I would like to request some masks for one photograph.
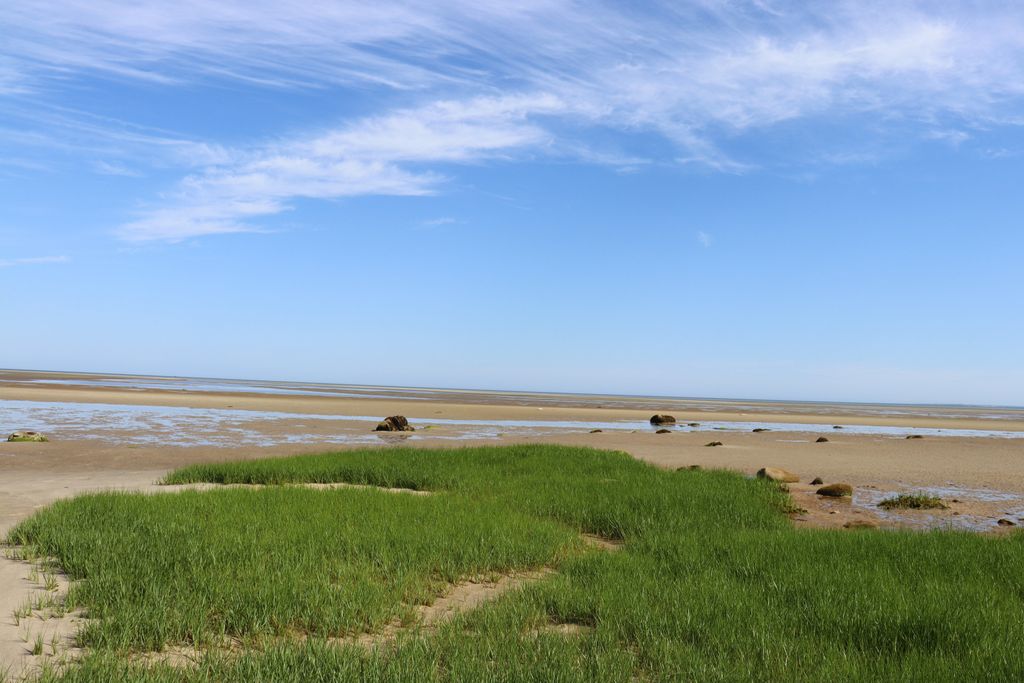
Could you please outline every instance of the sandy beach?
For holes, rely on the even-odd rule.
[[[994,533],[1006,532],[996,521],[1008,518],[1024,524],[1024,438],[1024,412],[1010,409],[714,401],[419,390],[379,388],[315,389],[310,394],[261,392],[257,387],[160,388],[158,379],[0,372],[0,416],[8,420],[0,429],[40,428],[52,439],[46,443],[0,443],[0,533],[52,502],[84,492],[108,490],[157,491],[161,476],[182,465],[351,448],[422,447],[546,442],[624,451],[641,460],[663,468],[723,468],[751,475],[766,465],[798,473],[801,482],[789,486],[799,512],[792,516],[797,526],[838,527],[864,521],[884,527],[961,528]],[[25,563],[0,558],[0,613],[10,615],[33,593]],[[941,496],[950,507],[942,512],[885,514],[876,505],[887,494],[925,490]],[[34,662],[16,623],[0,625],[0,664],[19,672]],[[375,421],[393,414],[406,415],[420,427],[412,434],[374,433]],[[854,499],[833,500],[817,497],[811,479],[852,484]],[[74,615],[45,623],[44,638],[70,640],[77,627]],[[657,434],[647,421],[655,412],[675,415],[678,424],[668,433]],[[990,429],[1002,437],[947,435]],[[936,435],[907,440],[904,431],[929,430]],[[753,432],[751,425],[768,425],[771,431]],[[888,430],[881,433],[857,433],[858,429]],[[828,442],[816,443],[824,432]]]

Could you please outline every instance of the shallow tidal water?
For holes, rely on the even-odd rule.
[[[998,519],[1007,518],[1019,523],[1024,521],[1024,496],[1015,493],[986,489],[961,487],[948,485],[939,487],[919,486],[910,489],[915,493],[936,496],[947,502],[956,501],[993,504],[987,507],[993,514],[952,514],[946,510],[887,510],[877,506],[883,500],[896,496],[900,491],[865,488],[855,488],[852,500],[852,505],[879,517],[884,522],[893,522],[904,528],[957,530],[962,531],[991,531],[999,527]]]

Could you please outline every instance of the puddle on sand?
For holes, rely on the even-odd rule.
[[[66,402],[0,401],[0,430],[33,429],[64,439],[116,439],[123,443],[146,445],[203,446],[264,446],[293,443],[358,444],[379,442],[380,435],[369,431],[383,416],[329,415],[247,410]],[[498,439],[501,435],[524,436],[588,432],[592,430],[652,432],[657,429],[645,421],[472,420],[411,418],[409,422],[418,427],[433,425],[445,429],[428,434],[411,434],[408,438],[461,439]],[[698,426],[677,425],[669,429],[675,432],[750,432],[757,427],[776,432],[832,433],[831,425],[745,422],[703,422]],[[1024,432],[1006,432],[994,430],[944,430],[848,425],[843,432],[850,434],[868,434],[901,438],[909,434],[941,436],[1024,438]]]
[[[852,504],[886,521],[905,527],[920,529],[939,529],[969,531],[991,531],[999,528],[998,519],[1007,518],[1020,525],[1024,524],[1024,495],[987,489],[980,489],[951,486],[938,487],[915,487],[897,491],[893,490],[888,491],[866,488],[855,488]],[[901,493],[921,493],[940,497],[952,509],[942,510],[888,510],[878,507],[878,503]],[[955,513],[959,503],[975,508],[976,512]],[[953,500],[960,501],[954,505]]]

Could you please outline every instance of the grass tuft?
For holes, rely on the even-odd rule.
[[[896,509],[949,509],[939,497],[922,494],[899,494],[899,495],[886,499],[878,503],[878,507],[889,510]]]

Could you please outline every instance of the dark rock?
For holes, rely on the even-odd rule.
[[[816,492],[818,495],[828,497],[847,497],[852,496],[852,485],[841,483],[836,483],[819,488]]]
[[[660,429],[655,432],[657,434],[664,434],[671,433],[671,430],[667,429]]]
[[[826,443],[830,441],[827,437],[821,436],[822,437],[818,437],[815,441],[815,443]]]
[[[912,439],[921,439],[925,438],[921,435],[917,434],[910,434],[912,435],[907,435],[905,438],[909,440]]]
[[[407,418],[403,416],[398,415],[388,417],[377,425],[374,431],[391,432],[410,432],[416,430],[408,422]]]
[[[722,442],[718,441],[713,441],[706,444],[704,445],[707,447],[714,447],[721,446],[725,445]]]
[[[843,429],[843,426],[839,425],[833,425],[832,429],[833,428],[835,430],[839,430]]]
[[[998,526],[1016,526],[1016,523],[1009,519],[1005,518],[1002,518],[997,521]]]
[[[823,479],[819,477],[815,477],[810,483],[810,485],[814,485],[819,486],[824,484]]]
[[[682,466],[677,468],[676,471],[694,471],[702,469],[700,465],[691,465],[689,466]]]
[[[595,433],[601,433],[604,431],[601,429],[593,429],[588,432],[592,434]]]
[[[751,431],[754,433],[759,433],[771,431],[769,428],[755,428]]]
[[[700,423],[696,422],[691,422],[687,424],[687,426],[692,428],[701,427]]]
[[[674,416],[663,414],[655,414],[650,419],[650,424],[654,425],[675,424],[677,419]]]
[[[799,481],[799,477],[797,475],[780,468],[768,467],[764,467],[757,472],[756,477],[782,483],[795,483]]]
[[[14,432],[8,436],[7,441],[10,442],[47,442],[49,438],[38,432],[26,430],[20,430]]]

